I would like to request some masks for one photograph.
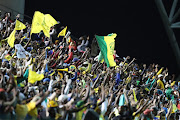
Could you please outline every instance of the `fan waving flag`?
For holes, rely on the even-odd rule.
[[[42,28],[44,29],[42,29],[44,33],[47,37],[50,37],[49,31],[50,33],[50,28],[56,24],[57,24],[57,21],[49,14],[45,14],[42,24]]]
[[[43,79],[44,77],[44,75],[43,74],[39,74],[34,71],[33,71],[30,69],[29,69],[28,82],[32,84],[33,84],[37,81],[39,81]]]
[[[8,38],[8,41],[7,41],[10,47],[14,47],[15,36],[16,30],[21,30],[26,28],[26,27],[23,23],[18,20],[16,20],[16,22],[14,30],[13,30]]]
[[[31,30],[31,34],[34,33],[38,33],[42,30],[42,26],[41,26],[44,16],[44,14],[38,11],[35,11],[32,22]]]
[[[16,30],[14,29],[11,33],[9,37],[8,36],[8,41],[7,41],[10,47],[14,47],[15,36]]]
[[[45,14],[45,15],[42,13],[38,11],[37,10],[34,14],[33,21],[32,20],[31,34],[34,33],[39,33],[42,29],[43,31],[45,35],[45,36],[50,37],[49,31],[50,33],[50,27],[51,27],[56,24],[57,24],[57,21],[49,14]]]
[[[107,65],[107,67],[111,67],[116,66],[116,62],[114,60],[113,53],[114,55],[115,40],[114,38],[116,38],[117,34],[113,33],[114,34],[110,34],[107,36],[99,36],[97,35],[95,36],[99,46],[101,54],[102,54],[102,57]]]
[[[16,20],[15,30],[21,30],[26,28],[26,27],[23,23],[18,20]]]

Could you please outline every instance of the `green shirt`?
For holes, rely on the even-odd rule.
[[[22,78],[18,78],[20,79],[17,78],[17,85],[18,84],[27,79],[28,78],[29,70],[30,69],[26,69],[26,70]]]
[[[165,92],[167,97],[170,98],[171,92],[172,94],[172,89],[170,88],[168,88]]]

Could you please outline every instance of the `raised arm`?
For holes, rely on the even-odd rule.
[[[101,93],[102,95],[101,100],[98,104],[99,107],[104,101],[105,99],[105,94],[104,85],[102,85],[101,88]]]

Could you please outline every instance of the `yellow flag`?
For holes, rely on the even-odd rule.
[[[58,37],[61,36],[65,36],[67,28],[67,25],[58,35]]]
[[[50,28],[56,24],[57,24],[57,21],[49,14],[45,14],[42,24],[42,28],[44,29],[42,29],[45,35],[45,36],[50,37],[49,31],[50,33]]]
[[[42,30],[42,26],[41,25],[44,18],[44,14],[38,11],[35,11],[32,22],[31,30],[31,34],[34,33],[38,33]]]
[[[162,74],[161,73],[163,69],[162,67],[157,73],[156,75]]]
[[[33,71],[30,69],[29,69],[28,82],[32,84],[33,84],[37,81],[39,81],[43,79],[44,77],[44,75],[43,74],[39,74],[34,71]]]
[[[9,37],[8,36],[8,41],[7,41],[10,47],[14,47],[15,35],[16,30],[14,29],[11,33]]]
[[[33,18],[31,30],[31,34],[34,33],[39,33],[42,29],[43,31],[45,35],[45,36],[50,37],[49,33],[50,31],[50,27],[51,27],[56,24],[57,24],[57,21],[49,14],[45,14],[45,15],[42,13],[38,11],[36,11]]]
[[[18,20],[16,20],[15,30],[21,30],[26,28],[26,27],[23,23]]]

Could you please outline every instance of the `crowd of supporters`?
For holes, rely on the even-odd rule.
[[[180,100],[179,95],[180,85],[178,81],[174,81],[175,75],[168,74],[168,69],[153,63],[147,66],[146,64],[137,64],[135,61],[136,59],[129,56],[120,58],[114,49],[114,61],[116,62],[116,66],[112,67],[107,67],[106,63],[97,60],[98,52],[98,45],[96,39],[85,35],[79,38],[74,37],[71,32],[67,30],[66,36],[57,37],[59,32],[65,28],[60,23],[51,27],[50,32],[50,38],[46,37],[42,31],[39,33],[30,35],[31,28],[31,24],[25,22],[26,28],[21,30],[17,30],[15,36],[15,47],[10,47],[7,42],[9,37],[15,26],[17,20],[12,20],[10,14],[6,12],[5,16],[1,16],[0,25],[0,119],[37,119],[42,120],[46,119],[67,120],[149,120],[166,120],[170,119],[174,120],[179,119]],[[20,19],[18,14],[16,19]],[[20,58],[25,54],[25,58]],[[92,40],[91,44],[88,43]]]

